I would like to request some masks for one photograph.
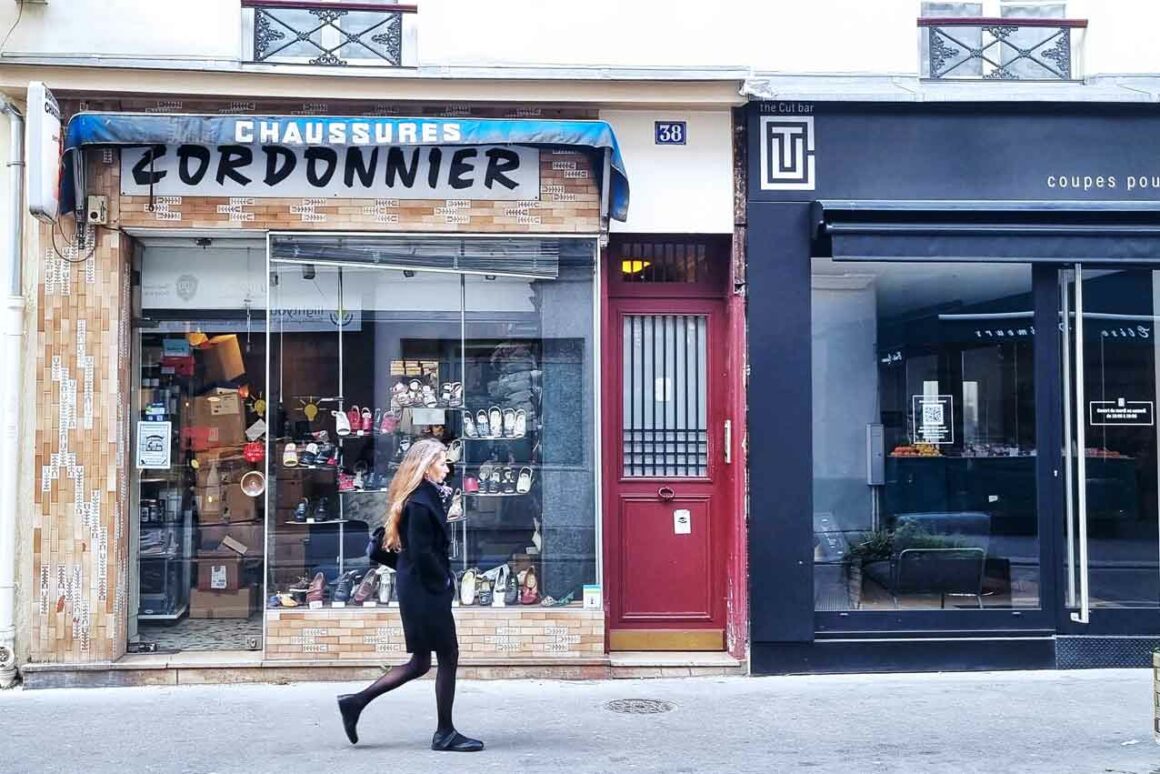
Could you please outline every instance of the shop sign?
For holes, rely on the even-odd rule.
[[[167,470],[171,468],[171,421],[140,421],[137,423],[136,464],[137,469],[162,469]]]
[[[914,443],[945,445],[954,444],[953,425],[953,395],[915,395],[912,399],[912,426]]]
[[[1089,406],[1089,424],[1093,426],[1154,426],[1154,403],[1150,401],[1128,401],[1122,397],[1112,401],[1090,401]]]
[[[143,196],[346,198],[425,200],[538,200],[540,196],[540,150],[521,146],[341,146],[270,144],[234,144],[220,145],[183,144],[123,148],[121,156],[121,194]]]
[[[60,109],[56,100],[43,82],[34,81],[29,83],[27,94],[27,108],[28,120],[25,136],[26,174],[26,194],[30,213],[40,220],[51,223],[57,218],[59,207],[59,189],[62,130]]]

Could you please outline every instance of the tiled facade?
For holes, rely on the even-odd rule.
[[[581,152],[542,150],[539,200],[497,201],[358,199],[250,199],[119,196],[119,152],[111,149],[89,154],[89,193],[108,195],[109,226],[96,228],[91,260],[71,246],[69,237],[41,227],[40,244],[46,246],[32,270],[38,281],[36,354],[35,451],[37,497],[30,531],[32,577],[24,579],[30,621],[29,661],[53,663],[114,661],[125,653],[128,591],[131,473],[128,449],[130,421],[130,239],[116,229],[214,229],[262,232],[269,230],[429,231],[487,233],[596,233],[600,226],[599,185],[590,158]],[[603,617],[601,611],[521,609],[507,610],[457,610],[463,653],[521,657],[575,658],[603,654]],[[402,650],[397,609],[268,612],[267,657],[273,659],[365,659]],[[175,100],[89,102],[65,106],[66,110],[333,115],[490,115],[498,117],[582,118],[591,116],[533,108],[475,112],[453,106],[407,107],[297,103],[214,102]],[[55,238],[63,257],[51,247]]]
[[[537,607],[521,608],[458,608],[454,610],[461,654],[466,661],[486,656],[517,659],[572,659],[599,657],[604,653],[604,620],[601,611],[547,609]],[[266,659],[363,660],[398,656],[406,652],[398,608],[369,609],[310,610],[267,612]]]

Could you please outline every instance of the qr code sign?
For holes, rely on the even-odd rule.
[[[922,408],[922,424],[927,425],[942,425],[944,422],[944,407],[939,403],[925,403]]]

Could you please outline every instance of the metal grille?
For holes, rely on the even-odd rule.
[[[707,318],[702,315],[626,315],[623,322],[622,400],[623,474],[628,477],[706,477],[708,462],[707,401]]]
[[[312,65],[333,66],[361,65],[402,66],[403,14],[413,12],[413,7],[362,2],[293,2],[289,0],[243,0],[242,7],[253,9],[253,62],[298,62]]]
[[[604,706],[609,711],[625,714],[655,714],[668,712],[674,710],[676,705],[668,701],[648,699],[621,699],[607,702]]]
[[[1056,656],[1057,668],[1066,669],[1089,668],[1132,668],[1152,666],[1152,655],[1155,650],[1160,649],[1160,638],[1153,636],[1059,636],[1056,640]]]
[[[620,245],[619,253],[621,278],[623,282],[638,284],[647,283],[666,283],[697,284],[709,280],[711,268],[705,243],[675,242],[625,242]]]

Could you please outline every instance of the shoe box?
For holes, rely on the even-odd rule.
[[[203,451],[194,455],[198,465],[196,476],[196,492],[199,516],[202,522],[244,522],[256,519],[258,498],[249,497],[241,489],[240,481],[243,475],[254,467],[242,458],[240,446]]]
[[[205,382],[214,383],[230,382],[245,375],[245,366],[237,334],[225,334],[212,337],[196,350],[204,369]]]
[[[241,556],[262,558],[264,551],[264,526],[259,520],[241,523],[233,523],[209,524],[202,522],[199,527],[199,552],[210,552],[211,556],[219,551],[223,556],[228,551]]]
[[[204,451],[212,448],[242,444],[245,440],[245,414],[243,402],[236,389],[217,388],[204,395],[187,400],[184,404],[182,434],[189,439],[194,452]]]
[[[228,549],[219,549],[212,551],[199,551],[195,559],[197,566],[197,589],[204,591],[236,591],[240,586],[243,557],[237,553]]]
[[[258,588],[248,586],[229,591],[209,591],[196,588],[191,591],[190,600],[189,617],[193,619],[247,619],[258,607]]]

